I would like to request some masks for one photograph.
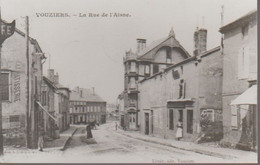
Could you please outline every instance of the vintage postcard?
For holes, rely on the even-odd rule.
[[[170,163],[258,163],[257,128],[257,0],[87,0],[0,0],[0,122],[0,163],[7,163]]]

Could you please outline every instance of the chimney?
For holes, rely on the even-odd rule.
[[[146,39],[137,39],[137,53],[139,53],[146,48]]]
[[[54,83],[59,83],[59,76],[57,72],[56,71],[56,75],[54,75]]]
[[[48,69],[48,73],[47,78],[53,82],[54,82],[54,69]]]
[[[94,92],[95,88],[93,87],[92,86],[93,92],[93,97],[95,94],[95,90]]]
[[[83,90],[80,90],[80,97],[83,98]]]
[[[206,45],[207,47],[207,29],[201,28],[200,30],[197,26],[195,33],[194,31],[194,53],[193,51],[194,56],[196,56],[206,51],[207,50]]]

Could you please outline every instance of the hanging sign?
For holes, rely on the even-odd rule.
[[[6,39],[12,35],[13,35],[13,34],[15,30],[15,20],[11,23],[6,23],[2,21],[1,22],[0,27],[1,25],[0,30],[1,33],[0,34],[0,45],[2,45],[2,44]]]

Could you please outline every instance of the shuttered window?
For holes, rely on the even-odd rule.
[[[1,90],[2,96],[2,100],[4,101],[8,101],[9,99],[10,94],[9,91],[10,93],[9,88],[9,73],[1,73],[0,80],[0,84],[2,88],[2,92]]]

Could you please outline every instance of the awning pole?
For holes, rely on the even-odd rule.
[[[50,114],[37,100],[36,103],[50,116],[53,120],[57,121],[57,119]]]

